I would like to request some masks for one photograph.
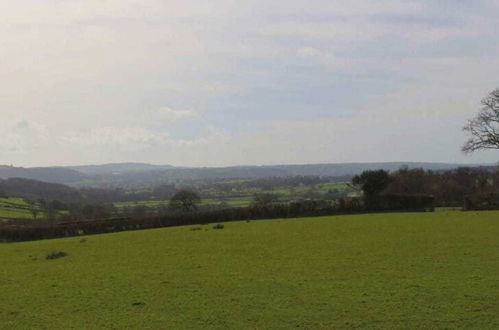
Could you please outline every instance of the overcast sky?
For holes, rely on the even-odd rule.
[[[165,0],[0,0],[0,164],[32,166],[136,161],[190,166],[381,161],[499,162],[499,151],[480,152],[470,156],[461,154],[460,148],[467,137],[460,127],[479,110],[481,99],[499,85],[499,0],[416,0],[412,1],[372,0],[264,0],[169,1]]]

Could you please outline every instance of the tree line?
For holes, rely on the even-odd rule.
[[[372,199],[373,196],[386,195],[421,195],[434,196],[435,206],[461,206],[467,209],[490,209],[499,208],[499,167],[482,167],[474,168],[470,167],[444,171],[436,171],[404,168],[392,173],[381,170],[373,171],[366,171],[352,179],[352,184],[361,189],[366,200]]]

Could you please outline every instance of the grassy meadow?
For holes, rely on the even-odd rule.
[[[100,329],[156,329],[160,328],[183,329],[211,328],[216,329],[283,329],[298,328],[311,329],[348,328],[405,329],[495,329],[499,328],[499,212],[470,212],[442,211],[433,213],[379,214],[225,223],[223,229],[215,230],[212,225],[180,227],[0,245],[1,268],[0,273],[0,327],[4,329]],[[46,260],[47,253],[63,250],[68,256],[53,260]]]
[[[32,219],[33,217],[31,209],[32,207],[25,201],[22,198],[10,197],[8,198],[0,198],[0,219],[3,218],[29,219]]]
[[[250,205],[252,201],[252,197],[242,196],[244,197],[211,198],[206,198],[202,199],[199,206],[219,205],[223,202],[226,207],[246,207]],[[145,206],[151,208],[164,207],[168,207],[169,200],[145,200],[141,201],[117,202],[113,203],[113,204],[118,210],[128,208],[132,208],[138,206]]]
[[[349,185],[345,182],[338,182],[334,183],[324,183],[313,185],[308,185],[291,188],[285,187],[276,188],[265,190],[260,188],[246,189],[239,191],[225,193],[225,195],[220,195],[220,192],[213,193],[214,196],[210,198],[203,198],[200,203],[200,206],[214,206],[223,205],[227,207],[246,207],[250,206],[254,198],[254,195],[260,193],[269,193],[274,194],[280,197],[296,197],[308,193],[314,193],[324,195],[328,193],[328,191],[338,189],[347,189]],[[168,206],[169,200],[142,200],[138,201],[116,202],[112,204],[119,210],[136,207],[137,206],[145,206],[151,208],[164,207]],[[351,197],[358,196],[358,193],[354,192],[347,194]]]

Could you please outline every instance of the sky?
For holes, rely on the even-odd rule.
[[[499,0],[310,0],[306,1],[232,0],[194,1],[142,0],[0,0],[0,164],[36,166],[91,164],[132,161],[189,166],[207,166],[402,161],[421,161],[475,163],[493,163],[499,161],[499,149],[465,155],[459,150],[467,138],[461,127],[480,110],[480,100],[499,85],[499,49],[498,34]]]

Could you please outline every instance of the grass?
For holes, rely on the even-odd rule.
[[[6,198],[0,198],[0,220],[5,219],[33,219],[33,215],[32,210],[33,206],[27,203],[24,199],[16,197],[8,197]],[[47,217],[44,211],[39,205],[35,206],[38,210],[37,219],[42,219]],[[62,211],[58,211],[58,214],[66,214],[69,212],[65,210],[60,210]]]
[[[247,197],[234,197],[230,198],[212,199],[203,199],[201,203],[202,206],[207,205],[218,205],[223,202],[229,207],[246,207],[250,205],[253,200],[253,196],[249,196]]]
[[[312,185],[297,186],[292,188],[286,187],[278,187],[268,190],[256,189],[253,191],[247,193],[252,196],[255,193],[271,193],[284,196],[299,196],[299,195],[313,192],[321,194],[328,194],[329,190],[333,190],[337,189],[339,190],[348,189],[348,182],[337,182],[333,183],[324,183]]]
[[[11,218],[28,219],[32,219],[33,217],[31,210],[31,206],[25,201],[21,198],[10,197],[8,198],[0,198],[0,218]]]
[[[119,209],[128,207],[143,206],[151,207],[168,206],[168,200],[145,200],[141,201],[120,202],[118,202],[114,203],[114,206]]]
[[[219,205],[223,203],[230,207],[246,207],[250,205],[254,198],[254,195],[258,193],[269,193],[284,197],[294,197],[299,198],[308,193],[313,193],[325,195],[331,190],[345,190],[349,187],[347,182],[339,182],[335,183],[324,183],[306,186],[300,186],[292,188],[286,187],[276,187],[272,189],[266,190],[259,188],[248,188],[237,191],[233,191],[221,194],[219,191],[213,191],[208,194],[206,190],[203,195],[211,198],[202,198],[200,206]],[[162,206],[168,206],[168,200],[143,200],[141,201],[117,202],[113,205],[118,209],[122,209],[127,207],[132,208],[136,206],[144,206],[154,208]],[[358,196],[358,192],[349,191],[348,196],[353,197]]]
[[[248,207],[252,202],[256,193],[270,193],[285,197],[298,197],[302,194],[313,192],[321,194],[326,194],[329,190],[338,189],[344,189],[348,188],[347,183],[343,182],[337,183],[326,183],[310,186],[303,186],[292,188],[288,188],[284,187],[280,188],[276,188],[269,190],[255,189],[247,189],[236,194],[239,196],[230,196],[211,198],[203,198],[199,206],[219,205],[224,202],[229,207]],[[144,206],[154,208],[162,206],[168,206],[168,200],[145,200],[141,201],[117,202],[113,204],[118,210],[129,207],[132,208],[136,206]],[[356,193],[349,193],[350,197],[359,195]]]
[[[0,272],[0,327],[5,329],[26,328],[65,329],[79,328],[188,329],[208,328],[217,329],[363,328],[390,329],[495,329],[499,328],[499,212],[442,212],[433,213],[384,214],[225,223],[224,230],[213,230],[211,226],[181,227],[89,236],[81,243],[81,237],[0,245],[0,258],[3,262]],[[65,251],[66,257],[53,260],[45,259],[53,251]]]
[[[221,199],[214,198],[210,198],[202,199],[200,205],[203,206],[214,205],[218,205],[224,202],[230,207],[245,207],[250,205],[253,198],[252,195],[248,197],[237,197],[219,198]],[[163,206],[167,207],[169,200],[146,200],[144,201],[118,202],[114,203],[114,206],[118,209],[122,209],[128,207],[132,208],[136,206],[145,206],[154,208],[156,207]]]

